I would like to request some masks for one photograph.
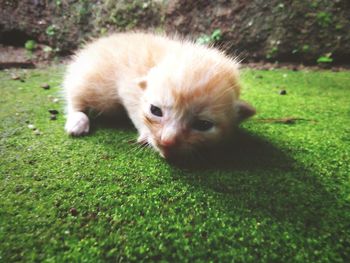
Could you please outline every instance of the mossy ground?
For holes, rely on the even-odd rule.
[[[161,260],[178,262],[209,261],[263,262],[349,262],[350,256],[350,72],[264,71],[247,70],[243,71],[244,98],[257,107],[258,115],[241,126],[237,141],[222,154],[205,159],[197,168],[178,167],[167,163],[151,150],[139,150],[129,141],[136,137],[136,131],[131,128],[97,128],[89,137],[69,138],[64,132],[63,102],[54,103],[52,98],[59,97],[59,88],[64,68],[55,67],[44,70],[18,71],[26,81],[11,80],[10,72],[0,72],[1,101],[0,114],[0,156],[0,262],[64,262],[138,261]],[[287,117],[301,118],[293,123],[279,123],[269,119]],[[49,108],[61,111],[56,121],[50,120]],[[34,124],[43,134],[36,136],[27,124]],[[44,82],[51,84],[51,89],[45,90],[39,87]],[[287,95],[278,95],[281,89],[287,89]]]

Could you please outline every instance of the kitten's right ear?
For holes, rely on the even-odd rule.
[[[249,118],[256,114],[256,112],[255,108],[250,105],[247,102],[240,100],[238,101],[237,101],[235,105],[237,112],[237,118],[238,122],[241,122],[248,118]]]
[[[137,79],[137,83],[140,88],[144,90],[146,89],[147,85],[147,79],[148,78],[145,77]]]

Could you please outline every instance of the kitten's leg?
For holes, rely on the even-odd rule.
[[[87,115],[83,112],[79,111],[69,110],[67,117],[67,120],[65,125],[65,129],[68,134],[74,136],[80,136],[88,133],[89,131],[89,119]]]
[[[67,103],[67,113],[66,118],[65,130],[69,135],[74,136],[80,136],[88,133],[90,126],[90,122],[88,117],[85,112],[91,107],[91,103],[87,102],[88,97],[94,97],[90,94],[89,87],[86,82],[88,78],[85,72],[81,72],[77,66],[78,64],[73,64],[69,70],[63,84],[65,94]]]

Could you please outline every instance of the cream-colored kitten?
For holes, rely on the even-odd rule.
[[[231,135],[234,127],[240,121],[253,115],[256,111],[246,103],[239,100],[240,90],[239,86],[238,65],[234,59],[228,57],[218,50],[198,45],[188,41],[173,39],[158,35],[141,33],[124,33],[102,38],[89,44],[77,53],[73,61],[69,66],[64,81],[64,86],[68,107],[68,114],[65,129],[69,135],[79,136],[89,132],[89,119],[86,112],[93,110],[103,114],[108,114],[126,109],[128,115],[139,132],[138,142],[151,145],[164,157],[168,158],[178,154],[189,153],[202,146],[212,145],[224,140]]]

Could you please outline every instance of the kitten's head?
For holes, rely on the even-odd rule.
[[[227,59],[217,61],[217,56],[211,61],[203,61],[203,58],[192,58],[186,57],[181,63],[181,59],[173,57],[168,59],[150,71],[148,75],[138,83],[144,91],[142,102],[142,117],[147,131],[145,141],[156,149],[164,158],[171,158],[183,154],[191,154],[201,147],[214,145],[226,139],[231,135],[236,124],[254,114],[255,110],[246,103],[239,100],[239,88],[237,63]]]

